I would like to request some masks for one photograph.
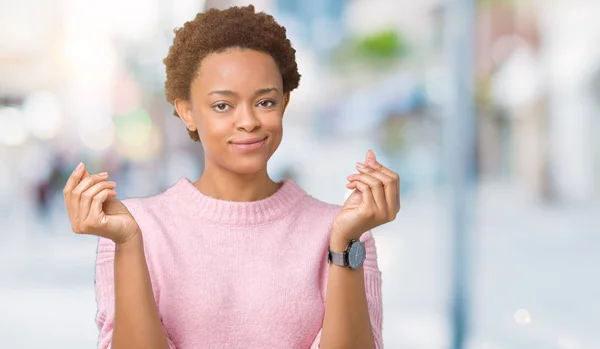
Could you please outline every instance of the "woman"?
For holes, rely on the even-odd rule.
[[[193,183],[184,176],[162,193],[145,198],[116,199],[115,183],[107,180],[107,173],[88,174],[83,163],[79,165],[66,184],[64,192],[73,232],[100,236],[96,268],[97,323],[100,330],[99,347],[116,349],[283,348],[382,348],[382,318],[381,281],[371,229],[394,219],[399,208],[399,184],[397,174],[378,163],[370,150],[364,163],[357,163],[358,173],[349,176],[346,187],[355,190],[342,207],[325,203],[311,197],[290,179],[275,183],[267,173],[267,162],[282,140],[282,119],[292,91],[299,83],[295,52],[280,25],[269,15],[255,12],[252,6],[219,10],[208,10],[178,29],[166,60],[166,95],[194,141],[201,141],[204,148],[205,168],[200,178]]]

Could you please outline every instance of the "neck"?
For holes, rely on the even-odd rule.
[[[273,181],[268,175],[266,168],[255,173],[247,174],[243,174],[233,173],[213,166],[209,166],[207,161],[207,165],[202,175],[193,185],[203,194],[217,199],[238,202],[246,202],[262,200],[274,194],[280,188],[281,184]]]

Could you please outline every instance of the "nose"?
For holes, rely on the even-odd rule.
[[[242,131],[251,132],[259,128],[260,128],[260,121],[255,113],[254,108],[245,106],[245,107],[238,108],[238,112],[236,116],[236,129]]]

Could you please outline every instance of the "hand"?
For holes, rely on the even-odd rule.
[[[75,233],[94,235],[110,239],[116,243],[122,243],[128,241],[138,233],[140,229],[136,221],[122,202],[116,198],[117,192],[113,189],[117,186],[115,182],[106,181],[108,174],[104,173],[90,175],[85,168],[85,164],[81,163],[70,176],[63,191],[64,197],[71,226]]]
[[[365,164],[358,162],[356,166],[359,173],[348,176],[349,183],[345,186],[349,189],[355,189],[346,201],[341,211],[334,220],[332,239],[347,241],[359,239],[361,235],[371,229],[394,220],[400,208],[399,183],[399,178],[398,174],[381,165],[376,159],[375,155],[370,149],[367,153]]]

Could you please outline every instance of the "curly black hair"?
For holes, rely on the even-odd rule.
[[[194,19],[185,23],[183,27],[174,29],[175,36],[167,56],[163,61],[166,67],[165,93],[167,101],[173,105],[176,99],[189,100],[191,84],[202,61],[209,54],[236,47],[246,49],[251,49],[269,54],[277,64],[282,76],[284,94],[298,88],[300,77],[295,56],[295,51],[286,35],[286,29],[277,23],[273,17],[263,12],[256,13],[253,4],[245,7],[231,7],[224,10],[210,9],[203,13],[198,13]],[[200,141],[197,132],[188,130],[189,136],[196,142]],[[180,117],[175,109],[174,116]]]

